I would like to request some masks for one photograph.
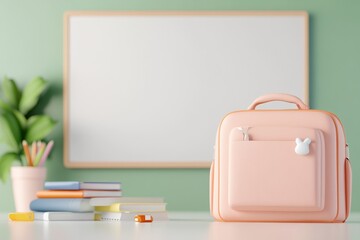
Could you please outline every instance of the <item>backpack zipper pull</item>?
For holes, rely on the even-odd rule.
[[[238,127],[237,129],[242,132],[243,136],[243,141],[249,141],[249,135],[248,133],[249,127]]]

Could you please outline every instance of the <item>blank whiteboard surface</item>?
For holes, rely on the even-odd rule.
[[[137,167],[152,166],[174,166],[191,167],[194,162],[198,166],[208,166],[212,159],[217,126],[224,115],[228,112],[246,108],[257,96],[277,92],[294,94],[307,102],[308,75],[307,14],[231,14],[227,15],[137,14],[119,14],[68,14],[66,21],[65,65],[66,71],[64,88],[65,96],[65,164],[70,167],[113,166]],[[288,105],[274,104],[270,107],[283,107]]]

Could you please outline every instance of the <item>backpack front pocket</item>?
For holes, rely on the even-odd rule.
[[[277,127],[252,129],[246,131],[247,137],[241,129],[234,129],[230,135],[229,164],[229,186],[228,197],[229,205],[232,209],[244,211],[321,211],[324,206],[324,143],[322,132],[316,129],[300,128],[285,128]]]

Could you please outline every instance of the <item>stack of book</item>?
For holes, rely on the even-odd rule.
[[[119,198],[110,198],[106,200],[100,198],[96,199],[92,199],[90,203],[95,209],[95,219],[101,221],[134,221],[134,217],[138,215],[151,215],[154,221],[159,221],[168,219],[166,208],[166,204],[163,198],[153,198],[131,197],[123,197]]]
[[[94,206],[91,201],[98,198],[106,201],[115,197],[121,197],[122,193],[121,188],[121,183],[117,182],[68,182],[46,182],[44,186],[45,190],[39,191],[37,194],[38,199],[31,202],[30,209],[35,212],[35,219],[48,221],[59,220],[94,220]]]

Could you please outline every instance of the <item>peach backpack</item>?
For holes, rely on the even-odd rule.
[[[215,159],[211,166],[210,177],[210,207],[213,217],[218,221],[295,222],[344,222],[349,214],[351,202],[351,169],[348,153],[348,147],[345,140],[344,130],[339,119],[334,114],[324,111],[311,109],[295,96],[283,94],[269,94],[256,99],[246,110],[232,112],[225,116],[218,127],[215,149]],[[296,104],[299,109],[267,110],[255,110],[256,106],[271,101],[283,101]]]

